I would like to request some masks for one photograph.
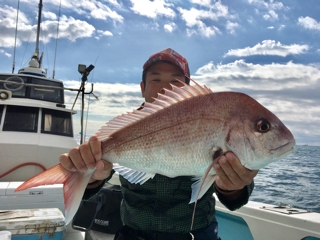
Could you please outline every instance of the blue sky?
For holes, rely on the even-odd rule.
[[[63,80],[68,87],[78,87],[81,75],[77,72],[78,64],[96,65],[88,80],[94,83],[94,93],[99,96],[99,101],[90,96],[89,114],[87,128],[87,135],[93,134],[105,122],[118,115],[137,108],[142,101],[139,85],[141,78],[142,66],[149,56],[155,52],[171,47],[188,59],[192,78],[201,84],[205,84],[214,91],[239,91],[249,94],[273,112],[288,126],[295,136],[298,144],[320,145],[320,5],[318,0],[307,0],[303,1],[293,0],[280,1],[272,0],[201,0],[153,0],[106,0],[102,1],[86,0],[61,0],[61,10],[59,26],[59,37],[55,73],[55,79]],[[20,0],[20,5],[16,57],[16,71],[27,64],[34,51],[37,16],[38,0]],[[1,59],[0,72],[11,72],[14,52],[14,41],[18,0],[0,0],[0,55]],[[40,52],[45,52],[43,64],[48,70],[48,77],[52,77],[58,18],[60,1],[43,0],[43,7]],[[66,93],[67,106],[71,107],[75,93]],[[79,131],[79,118],[75,117],[76,135]]]

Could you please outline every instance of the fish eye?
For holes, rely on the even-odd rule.
[[[262,119],[258,121],[256,127],[258,132],[264,133],[269,131],[271,127],[271,124],[266,120]]]

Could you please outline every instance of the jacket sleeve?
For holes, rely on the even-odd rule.
[[[116,171],[112,170],[110,176],[103,181],[100,185],[94,188],[89,189],[85,189],[84,196],[83,194],[82,200],[87,200],[99,193],[102,188],[107,181],[110,180],[115,172]]]
[[[215,187],[215,191],[217,195],[218,198],[222,204],[230,210],[233,211],[240,208],[247,203],[252,192],[254,187],[254,183],[252,180],[252,183],[246,186],[237,194],[228,196],[228,194],[224,194],[219,192],[216,188],[216,185]]]

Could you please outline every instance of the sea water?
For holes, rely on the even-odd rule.
[[[270,164],[260,170],[254,181],[255,183],[255,188],[250,198],[251,201],[255,201],[277,205],[290,206],[320,213],[320,146],[296,146],[294,152],[285,158],[279,161]]]

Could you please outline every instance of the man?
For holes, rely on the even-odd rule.
[[[229,210],[235,210],[246,204],[253,188],[253,179],[258,171],[249,170],[242,166],[239,161],[233,153],[229,152],[219,158],[214,165],[217,176],[215,183],[198,202],[192,231],[190,233],[190,225],[193,209],[193,204],[188,204],[191,194],[192,176],[182,176],[174,178],[169,178],[158,174],[142,185],[138,184],[132,184],[120,176],[123,198],[121,209],[121,215],[124,225],[114,239],[173,239],[177,240],[190,239],[203,240],[217,240],[217,223],[215,219],[215,200],[212,195],[215,191],[219,199]],[[142,81],[140,85],[142,94],[146,102],[153,102],[158,93],[162,93],[164,88],[171,89],[170,85],[183,86],[176,78],[189,84],[190,73],[187,60],[175,51],[169,48],[152,55],[143,66]],[[101,144],[96,137],[91,137],[89,141],[76,148],[70,150],[68,154],[61,155],[60,160],[62,166],[71,171],[85,171],[89,168],[97,167],[88,185],[84,195],[85,199],[97,193],[103,185],[106,179],[110,178],[113,172],[111,163],[101,159]]]

